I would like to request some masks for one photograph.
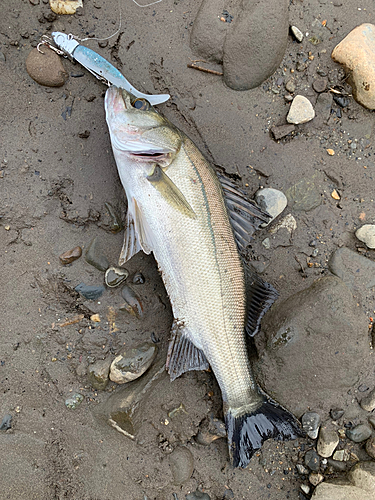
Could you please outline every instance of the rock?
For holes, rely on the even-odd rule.
[[[265,238],[262,242],[262,245],[265,247],[263,248],[270,249],[271,245],[270,244],[270,240],[269,238]]]
[[[129,274],[127,270],[122,268],[115,267],[111,267],[106,270],[105,275],[105,282],[108,287],[116,287],[120,285],[128,276]]]
[[[106,256],[102,254],[98,244],[97,237],[95,237],[90,242],[85,255],[85,260],[91,265],[101,271],[105,272],[109,267],[109,262]]]
[[[291,26],[290,28],[291,32],[296,40],[300,43],[302,42],[303,38],[303,33],[295,26]]]
[[[319,77],[315,79],[312,84],[313,89],[318,93],[321,93],[325,91],[327,87],[328,81],[328,79],[323,77]]]
[[[365,107],[372,110],[375,109],[375,25],[371,24],[362,24],[350,32],[334,49],[331,55],[333,60],[343,65],[345,69],[349,74],[348,83],[352,86],[353,96],[357,101]]]
[[[328,412],[330,404],[341,401],[347,396],[347,392],[358,380],[365,366],[370,365],[370,355],[368,341],[368,326],[366,316],[361,314],[350,291],[339,278],[332,276],[320,278],[308,288],[293,295],[283,302],[278,300],[262,321],[263,339],[254,337],[260,357],[252,363],[261,387],[266,387],[269,394],[280,403],[286,405],[295,415],[301,415],[306,407],[318,407]]]
[[[111,232],[115,234],[124,228],[122,222],[112,204],[106,201],[105,206],[108,211],[108,212],[110,219],[110,223],[109,228]]]
[[[296,464],[296,468],[299,474],[304,475],[305,475],[309,474],[309,470],[304,466],[301,464]]]
[[[110,368],[110,374],[109,376],[112,381],[119,384],[123,384],[134,380],[138,378],[150,367],[156,356],[157,352],[157,346],[154,344],[144,343],[137,347],[125,351],[114,359]]]
[[[365,243],[368,248],[373,249],[375,248],[375,225],[371,224],[366,224],[357,230],[355,234],[357,238],[361,241]],[[374,89],[375,87],[375,81],[374,83]],[[375,105],[374,108],[375,110]]]
[[[361,400],[360,404],[363,409],[370,412],[374,410],[375,408],[375,387],[368,395]],[[375,285],[375,284],[373,285],[374,287]]]
[[[83,283],[81,283],[75,287],[75,291],[76,291],[85,298],[89,300],[96,300],[100,298],[105,290],[105,287],[101,285],[86,285]]]
[[[318,454],[317,454],[315,450],[309,450],[305,455],[304,460],[306,467],[315,472],[319,471],[320,465],[320,458]]]
[[[88,367],[88,378],[91,385],[94,389],[99,390],[104,390],[109,382],[109,371],[112,361],[110,357],[106,359],[97,361],[93,364]]]
[[[317,451],[320,456],[327,458],[331,456],[339,443],[339,437],[335,429],[331,428],[327,426],[322,426],[320,429],[318,442],[317,443]]]
[[[309,481],[313,486],[317,486],[319,484],[324,480],[324,476],[322,474],[318,473],[311,473],[309,476]]]
[[[360,424],[352,428],[346,430],[346,436],[351,440],[357,443],[358,443],[362,442],[366,440],[371,436],[372,432],[371,428],[365,424]]]
[[[304,494],[305,493],[307,496],[310,492],[310,486],[305,484],[301,484],[301,486],[300,487]]]
[[[321,204],[322,200],[321,194],[317,189],[315,183],[316,175],[311,178],[305,178],[300,181],[289,188],[285,193],[289,202],[294,210],[303,211],[308,211],[313,209],[317,207]]]
[[[326,125],[330,117],[333,98],[331,93],[324,93],[319,93],[315,106],[315,112],[316,116],[312,124],[316,129],[321,129],[325,125]]]
[[[288,36],[288,0],[271,0],[266,3],[254,0],[240,4],[242,8],[237,14],[227,30],[223,50],[223,60],[224,82],[231,88],[235,90],[248,90],[258,86],[276,71],[281,63],[286,49]]]
[[[350,458],[350,452],[346,449],[341,449],[343,450],[338,450],[334,453],[333,458],[334,461],[345,462],[349,460]]]
[[[320,415],[314,412],[306,412],[302,417],[302,427],[303,429],[311,439],[316,439],[318,436],[319,428],[321,420],[321,419]]]
[[[171,470],[173,478],[173,483],[176,485],[181,485],[190,479],[193,471],[194,465],[194,459],[192,454],[189,449],[184,446],[178,446],[169,456],[169,463]]]
[[[374,495],[375,491],[375,462],[371,461],[362,461],[364,462],[359,462],[349,471],[348,476],[349,480],[353,483],[353,485]]]
[[[186,500],[211,500],[211,497],[206,493],[204,493],[198,490],[197,490],[194,492],[190,493],[187,495],[185,497]]]
[[[136,316],[138,319],[142,319],[144,315],[143,305],[138,295],[129,286],[125,285],[122,290],[121,294],[125,301],[125,303],[120,308],[121,311],[126,311],[132,315]]]
[[[348,107],[350,103],[350,99],[341,95],[333,94],[333,99],[340,107],[345,108],[343,107]],[[354,144],[356,143],[351,143]]]
[[[294,92],[296,89],[296,84],[294,79],[293,78],[289,80],[288,81],[285,86],[286,90],[291,93],[295,93]]]
[[[354,486],[350,485],[332,484],[325,482],[323,482],[316,487],[312,496],[312,500],[372,500],[373,496],[358,488]]]
[[[287,116],[287,123],[297,124],[295,125],[306,123],[312,120],[315,116],[315,112],[311,103],[307,98],[301,95],[296,95],[290,107],[289,112]]]
[[[83,395],[82,395],[78,393],[74,393],[65,400],[65,406],[70,409],[75,409],[80,405],[84,398]]]
[[[283,218],[268,231],[272,234],[276,234],[275,233],[282,229],[286,229],[291,235],[297,228],[297,223],[294,217],[290,214],[288,214]]]
[[[341,418],[344,414],[345,413],[344,410],[340,409],[331,409],[330,411],[330,415],[333,421],[334,419],[335,421]]]
[[[134,274],[132,281],[135,284],[143,284],[145,283],[145,279],[142,273],[140,272],[138,272]]]
[[[292,124],[284,124],[286,125],[274,126],[270,128],[271,132],[275,140],[279,140],[284,137],[285,137],[295,131],[296,127]]]
[[[218,419],[213,417],[213,414],[210,414],[209,418],[207,418],[200,424],[198,434],[197,432],[196,441],[197,443],[203,445],[209,445],[214,441],[220,438],[226,437],[226,430],[225,423]]]
[[[72,249],[61,254],[59,257],[61,264],[66,265],[71,263],[81,257],[82,253],[82,248],[79,246],[77,246]]]
[[[330,458],[328,458],[327,461],[328,466],[330,466],[333,470],[343,472],[347,470],[347,464],[345,461],[341,461]]]
[[[272,218],[271,218],[269,222],[261,224],[261,227],[265,227],[269,225],[277,216],[281,214],[286,207],[288,202],[286,196],[281,191],[271,188],[264,188],[259,190],[258,190],[255,196],[255,200],[262,210],[263,210],[270,214]]]
[[[373,436],[369,439],[367,440],[366,445],[366,451],[369,456],[373,459],[375,460],[375,437]]]
[[[1,431],[5,431],[11,428],[12,415],[8,414],[6,414],[3,418],[1,423],[0,425],[0,429]]]
[[[370,416],[368,419],[369,423],[371,424],[374,429],[375,427],[375,416]]]
[[[62,64],[61,59],[57,54],[45,45],[43,45],[40,50],[44,53],[39,52],[36,48],[31,51],[26,60],[26,69],[31,78],[41,85],[51,87],[59,87],[65,84],[68,77],[68,73],[65,70]]]
[[[83,5],[83,4],[82,0],[49,0],[51,9],[53,12],[59,15],[71,15],[75,14],[77,9],[81,7],[82,9]]]

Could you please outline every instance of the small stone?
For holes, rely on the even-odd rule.
[[[262,242],[262,244],[266,249],[270,249],[270,240],[269,238],[265,238]]]
[[[211,497],[206,493],[204,493],[198,490],[194,491],[196,492],[192,492],[185,496],[185,499],[188,500],[211,500]],[[226,494],[225,492],[224,497],[225,498],[232,498],[229,496],[225,496]],[[225,490],[228,491],[232,491],[230,490]]]
[[[295,125],[291,124],[284,124],[286,125],[274,126],[270,128],[271,132],[275,140],[279,140],[284,137],[285,137],[290,134],[296,129]]]
[[[349,460],[350,458],[350,454],[348,450],[346,449],[342,449],[344,450],[337,450],[333,455],[333,460],[341,462],[345,461],[345,462]]]
[[[300,487],[304,494],[305,493],[307,496],[310,492],[310,486],[305,484],[301,484],[301,486]]]
[[[82,8],[83,4],[82,0],[49,0],[50,6],[52,11],[57,14],[60,15],[71,15],[75,14],[78,8]]]
[[[340,409],[331,409],[330,411],[330,415],[332,419],[336,421],[337,420],[341,418],[344,414],[344,410]]]
[[[104,390],[109,382],[109,371],[112,361],[110,357],[106,359],[97,361],[93,364],[89,366],[88,371],[88,378],[91,385],[94,389],[99,390]]]
[[[374,429],[375,427],[375,416],[370,416],[368,419],[369,423],[371,424]]]
[[[321,93],[325,91],[327,87],[328,81],[328,79],[323,77],[319,77],[314,80],[312,84],[313,89],[318,93]]]
[[[346,429],[346,436],[353,441],[357,443],[358,443],[362,442],[366,440],[371,436],[372,432],[371,428],[365,424],[360,424],[350,429]]]
[[[138,319],[142,319],[144,315],[143,306],[141,301],[138,295],[129,286],[125,285],[121,292],[123,299],[124,297],[125,303],[119,309],[122,311],[126,311],[132,315],[136,316]]]
[[[210,414],[209,418],[205,419],[200,425],[196,438],[197,443],[205,446],[210,444],[214,441],[220,438],[226,437],[226,430],[225,423],[218,419],[214,418],[213,414]]]
[[[189,449],[183,446],[178,446],[169,456],[169,462],[173,478],[173,483],[176,485],[181,485],[188,481],[193,473],[194,463],[194,459],[192,454]]]
[[[296,468],[299,474],[304,475],[305,475],[309,474],[309,470],[304,466],[301,464],[296,464]]]
[[[326,150],[328,154],[328,155],[332,156],[335,155],[335,151],[332,149],[328,149]]]
[[[318,454],[317,454],[315,450],[309,450],[305,455],[304,459],[306,467],[315,472],[319,472],[320,462],[320,458]]]
[[[367,440],[366,445],[366,451],[369,456],[373,459],[375,460],[375,437],[373,436],[369,439]]]
[[[82,395],[78,393],[75,393],[65,400],[65,406],[70,409],[75,409],[80,405],[84,398],[83,395]]]
[[[137,347],[125,351],[120,355],[115,358],[110,367],[110,374],[109,376],[112,381],[119,384],[123,384],[134,380],[140,377],[150,367],[156,356],[158,348],[154,344],[144,343]]]
[[[306,412],[302,417],[302,427],[303,429],[311,439],[316,439],[318,436],[319,428],[321,420],[321,419],[320,415],[314,412]]]
[[[311,473],[309,476],[309,481],[312,485],[316,487],[319,484],[324,480],[324,476],[320,473]]]
[[[258,190],[255,196],[255,200],[262,210],[266,211],[271,217],[270,221],[266,223],[261,224],[261,227],[265,227],[269,225],[276,217],[282,213],[287,206],[288,200],[284,193],[278,190],[271,188],[265,188]]]
[[[62,64],[61,59],[57,54],[45,45],[44,44],[40,50],[44,53],[39,52],[36,48],[32,50],[26,60],[26,69],[31,78],[41,85],[51,87],[59,87],[65,84],[66,79],[68,78],[68,74],[65,70]]]
[[[285,87],[288,92],[293,93],[295,92],[296,88],[296,84],[294,79],[292,78],[286,83]]]
[[[97,237],[95,237],[90,242],[85,255],[85,260],[91,265],[101,271],[105,272],[109,267],[109,262],[105,255],[102,254],[99,248],[97,241]]]
[[[315,116],[315,112],[311,103],[307,98],[301,95],[296,95],[290,107],[289,112],[287,116],[287,122],[295,124],[302,124],[311,121]]]
[[[105,282],[108,287],[116,287],[120,285],[128,276],[129,272],[125,269],[116,267],[111,267],[106,270],[105,275]]]
[[[138,272],[134,274],[132,282],[135,284],[143,284],[145,283],[145,279],[142,273],[140,272]]]
[[[355,234],[357,238],[361,241],[365,243],[368,248],[375,249],[375,225],[371,224],[365,224],[365,225],[358,229]]]
[[[372,496],[359,488],[349,484],[340,484],[324,482],[317,486],[312,496],[312,500],[373,500]]]
[[[375,491],[375,462],[371,461],[365,461],[363,462],[359,462],[349,471],[348,476],[349,480],[357,487],[370,493],[373,495]]]
[[[89,130],[85,130],[85,131],[78,134],[78,137],[83,139],[87,139],[90,135],[90,131]]]
[[[0,425],[0,429],[1,431],[5,431],[11,428],[11,425],[12,417],[10,414],[6,414],[3,418],[1,423]]]
[[[98,322],[102,321],[100,319],[100,315],[98,314],[94,314],[90,316],[90,320],[94,322]]]
[[[371,24],[362,24],[351,31],[334,49],[331,55],[333,60],[343,65],[345,69],[350,75],[348,82],[352,87],[354,98],[365,107],[372,110],[375,109],[375,25]]]
[[[72,249],[61,254],[59,257],[61,264],[66,265],[71,263],[81,257],[82,253],[82,247],[78,246]]]
[[[105,290],[105,287],[101,285],[86,285],[83,283],[81,283],[75,287],[75,291],[76,291],[85,298],[89,300],[95,300],[99,299]]]
[[[301,43],[303,39],[303,35],[301,31],[295,26],[291,26],[291,28],[290,29],[295,39],[300,43]]]
[[[344,108],[349,106],[350,102],[349,98],[335,94],[333,94],[333,99],[340,107]]]
[[[331,456],[339,443],[339,436],[335,430],[326,426],[322,426],[319,432],[319,436],[317,444],[317,451],[320,456],[327,458]]]
[[[280,230],[285,228],[291,235],[297,228],[297,223],[294,217],[290,214],[288,214],[270,229],[270,234],[274,234]]]
[[[331,197],[336,200],[340,200],[341,199],[339,194],[338,193],[336,189],[334,189],[331,194]]]
[[[111,232],[115,234],[123,229],[123,225],[122,222],[113,206],[112,207],[111,203],[105,202],[105,206],[108,211],[109,216],[111,220],[109,228]]]
[[[328,466],[332,467],[333,470],[342,472],[345,471],[346,471],[347,467],[346,461],[341,461],[330,458],[328,458],[327,461]]]

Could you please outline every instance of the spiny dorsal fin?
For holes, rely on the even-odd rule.
[[[175,321],[171,331],[172,338],[169,345],[166,367],[172,381],[185,372],[193,370],[209,370],[209,364],[203,352],[194,345],[180,330]]]
[[[261,320],[264,315],[269,309],[278,297],[278,293],[274,287],[260,278],[250,267],[248,264],[244,263],[246,292],[247,304],[246,302],[247,310],[247,315],[245,327],[246,333],[253,337],[257,333],[260,327]]]

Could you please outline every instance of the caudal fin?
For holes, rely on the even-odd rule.
[[[233,466],[243,468],[247,466],[254,453],[261,448],[265,440],[272,438],[278,440],[291,440],[304,435],[299,423],[293,415],[270,398],[266,397],[264,401],[257,409],[250,413],[246,413],[236,416],[237,411],[233,411],[229,408],[225,416],[228,438],[229,452]]]

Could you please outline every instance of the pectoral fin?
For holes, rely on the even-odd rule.
[[[196,215],[192,208],[180,190],[164,172],[160,166],[156,165],[154,170],[152,174],[147,177],[148,181],[154,186],[168,203],[175,209],[179,211],[183,214],[191,218],[196,218]]]

